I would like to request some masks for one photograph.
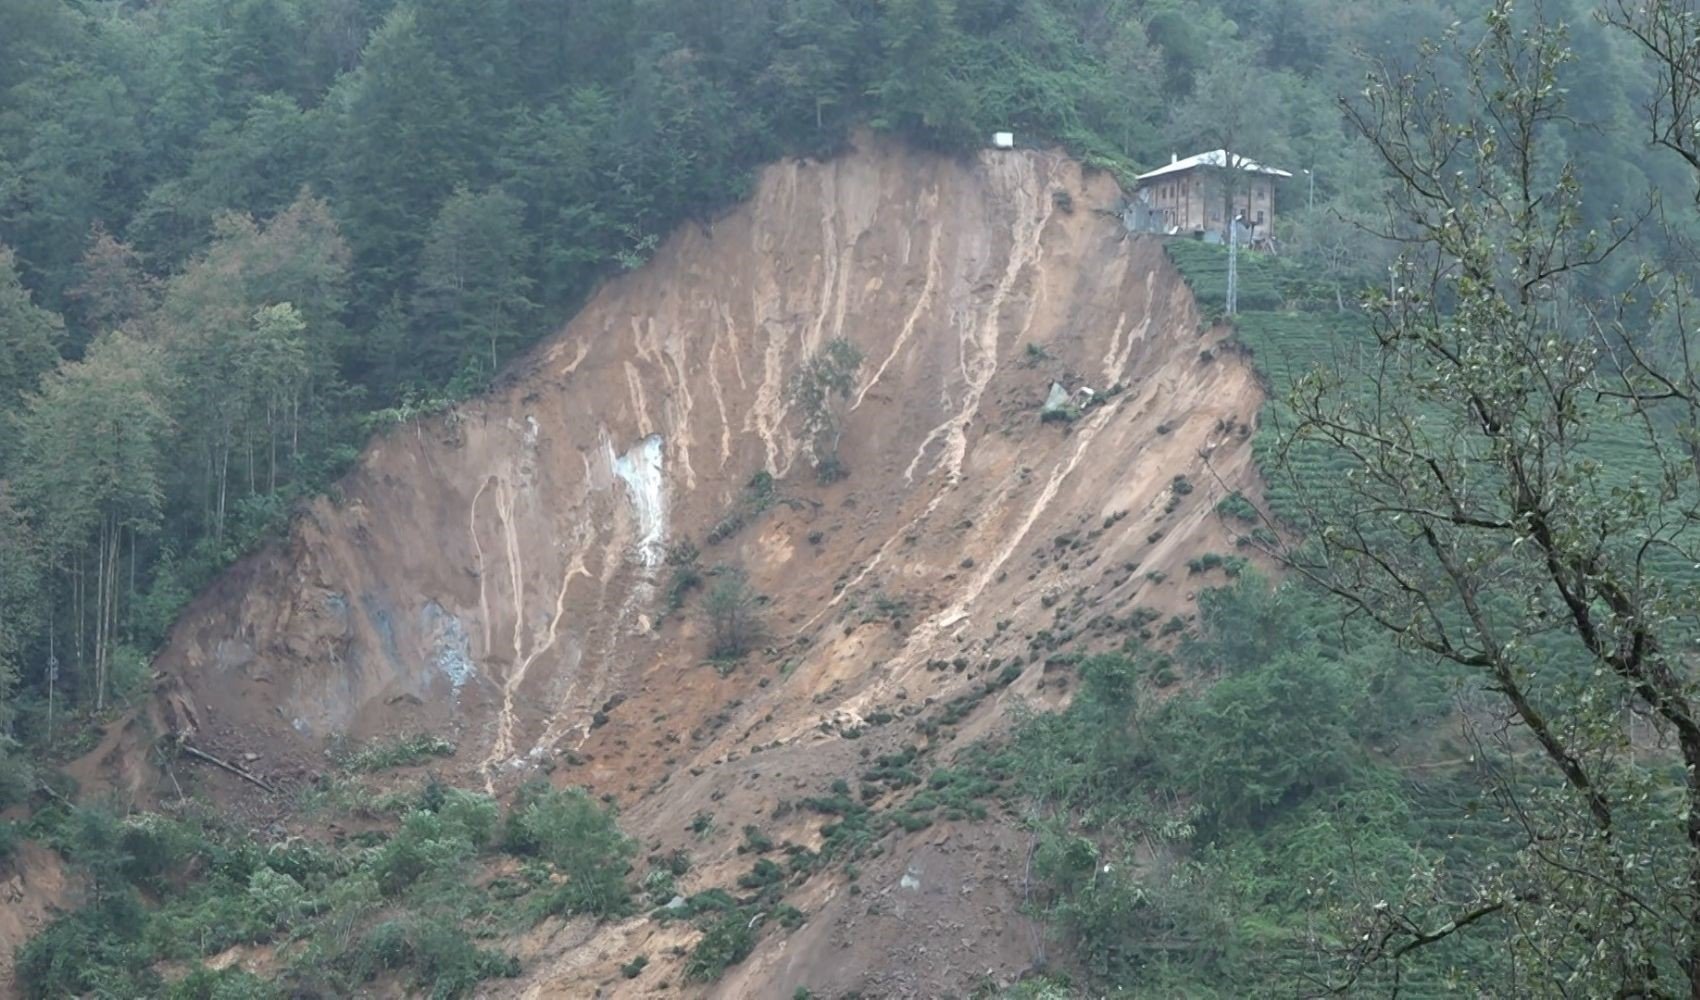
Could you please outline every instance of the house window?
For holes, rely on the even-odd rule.
[[[1265,212],[1259,209],[1256,213],[1256,223],[1261,226],[1265,221]]]

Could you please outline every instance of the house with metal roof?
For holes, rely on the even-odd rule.
[[[1253,244],[1267,241],[1273,231],[1275,212],[1274,181],[1293,176],[1290,172],[1265,165],[1222,149],[1183,158],[1173,157],[1169,164],[1136,177],[1135,196],[1142,224],[1137,228],[1173,233],[1193,233],[1213,240],[1226,239],[1229,220],[1237,217],[1241,223],[1241,239]]]

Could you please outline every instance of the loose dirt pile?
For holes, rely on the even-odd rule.
[[[1145,607],[1165,618],[1188,614],[1195,589],[1222,581],[1187,573],[1189,557],[1234,549],[1214,507],[1227,489],[1255,490],[1247,431],[1262,399],[1250,368],[1202,318],[1158,243],[1126,236],[1114,216],[1115,184],[1054,153],[992,151],[958,162],[864,138],[856,151],[828,162],[790,161],[766,169],[749,201],[722,219],[675,234],[646,266],[610,282],[568,326],[479,400],[376,439],[338,492],[302,514],[286,542],[245,561],[195,603],[164,650],[153,728],[192,732],[196,744],[287,789],[325,769],[328,745],[406,731],[440,732],[459,747],[443,771],[500,793],[539,773],[618,796],[624,825],[650,848],[687,846],[697,859],[687,886],[730,883],[740,828],[761,816],[770,836],[818,843],[819,816],[769,820],[777,805],[857,772],[866,753],[909,738],[913,710],[984,683],[988,663],[1021,665],[1021,676],[963,721],[958,742],[995,732],[1009,699],[1059,697],[1045,654],[1113,647],[1126,636],[1100,624]],[[774,935],[709,992],[722,996],[788,996],[801,984],[821,995],[935,996],[1021,973],[1043,945],[1018,910],[1027,840],[1019,828],[995,823],[942,825],[893,839],[849,895],[840,875],[820,873],[802,891],[810,921],[791,935]],[[682,980],[670,948],[695,932],[638,919],[605,928],[550,922],[512,946],[525,960],[526,980],[485,985],[536,996],[639,995]],[[700,591],[670,612],[671,550],[686,541],[700,548],[700,566],[740,565],[765,601],[762,647],[724,675],[706,663]],[[843,417],[844,481],[818,485],[787,390],[800,361],[840,336],[867,356]],[[154,795],[130,751],[131,731],[84,762],[88,776]],[[1040,422],[1052,382],[1096,397],[1072,421]],[[208,768],[202,781],[231,798],[254,789]],[[652,961],[639,978],[622,980],[617,966],[641,951]],[[707,838],[686,831],[700,812],[716,817]],[[749,487],[758,472],[773,477],[772,493]]]

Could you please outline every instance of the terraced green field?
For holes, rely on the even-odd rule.
[[[1275,465],[1278,428],[1291,418],[1284,402],[1297,379],[1319,368],[1349,372],[1373,360],[1375,347],[1368,316],[1355,310],[1339,311],[1330,295],[1319,295],[1315,284],[1297,264],[1270,254],[1240,251],[1240,311],[1234,320],[1238,342],[1248,351],[1269,389],[1270,399],[1256,443],[1257,456],[1268,486],[1267,496],[1273,514],[1291,520],[1299,513],[1298,494],[1301,490],[1324,493],[1341,481],[1347,467],[1343,458],[1314,449],[1297,449],[1288,465],[1293,474],[1283,474]],[[1639,424],[1625,409],[1606,402],[1590,401],[1603,412],[1590,423],[1589,438],[1579,444],[1582,453],[1600,463],[1595,488],[1603,498],[1658,476],[1658,464]],[[1173,240],[1165,248],[1207,313],[1218,315],[1226,292],[1227,248],[1187,240]],[[1649,569],[1666,580],[1683,585],[1700,584],[1700,569],[1669,547],[1654,550],[1646,561]],[[1460,418],[1437,410],[1433,416],[1436,432],[1442,434]]]
[[[1271,514],[1292,524],[1301,521],[1300,493],[1325,497],[1339,486],[1351,464],[1344,456],[1318,447],[1300,448],[1287,457],[1277,455],[1282,427],[1290,426],[1292,412],[1286,401],[1296,381],[1320,367],[1348,375],[1376,358],[1370,318],[1361,312],[1338,310],[1331,296],[1319,296],[1295,263],[1242,250],[1240,312],[1234,319],[1238,344],[1249,354],[1270,393],[1254,444]],[[1468,767],[1421,761],[1399,790],[1407,815],[1402,823],[1381,832],[1428,857],[1443,857],[1446,871],[1466,882],[1486,864],[1508,861],[1518,851],[1517,834]],[[1473,995],[1472,985],[1507,959],[1494,927],[1415,954],[1400,972],[1399,995],[1413,997]],[[1608,409],[1615,404],[1589,399],[1600,411],[1578,449],[1600,466],[1592,488],[1607,508],[1614,493],[1658,475],[1658,464],[1640,426],[1629,413]],[[1291,920],[1269,930],[1267,947],[1243,958],[1254,980],[1285,983],[1307,982],[1323,968]],[[1207,313],[1219,313],[1226,282],[1227,249],[1188,241],[1171,241],[1166,248]],[[1650,572],[1675,587],[1700,586],[1700,570],[1666,547],[1647,560]],[[1391,968],[1376,968],[1357,984],[1359,995],[1383,995],[1392,988]],[[1445,435],[1460,417],[1433,409],[1435,435]],[[1574,660],[1574,650],[1554,648],[1554,657],[1568,663]]]

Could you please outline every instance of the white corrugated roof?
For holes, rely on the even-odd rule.
[[[1159,168],[1140,175],[1135,179],[1140,182],[1157,177],[1181,172],[1204,166],[1221,168],[1229,165],[1230,154],[1223,148],[1177,160]],[[1278,177],[1292,177],[1290,172],[1266,166],[1242,156],[1236,158],[1240,169],[1250,172]]]

